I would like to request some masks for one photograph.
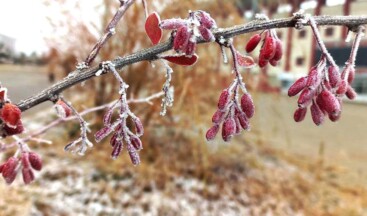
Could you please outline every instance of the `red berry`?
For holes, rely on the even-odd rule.
[[[23,166],[22,170],[23,180],[25,184],[27,184],[31,183],[34,179],[34,175],[32,170],[27,168],[24,168]]]
[[[209,29],[204,27],[205,26],[199,26],[199,31],[202,37],[205,41],[214,41],[215,39],[214,35],[212,33]]]
[[[37,154],[33,152],[29,152],[28,157],[31,167],[36,170],[39,171],[42,169],[42,161],[41,157]]]
[[[214,19],[211,17],[209,13],[203,11],[199,11],[198,15],[199,15],[201,25],[206,28],[209,29],[211,29],[216,27],[216,23]]]
[[[252,36],[247,43],[245,48],[247,53],[249,53],[253,51],[258,45],[261,40],[261,36],[260,34],[256,34]]]
[[[224,116],[226,112],[225,112],[221,110],[217,110],[212,117],[212,122],[215,123],[220,123],[223,119]]]
[[[354,100],[356,98],[357,94],[353,88],[349,85],[347,88],[346,95],[350,100]]]
[[[61,118],[65,118],[71,115],[72,111],[69,106],[66,105],[62,100],[58,100],[55,105],[56,112],[59,117]]]
[[[142,143],[140,139],[136,136],[132,136],[131,135],[130,140],[132,144],[135,149],[136,150],[138,151],[142,149],[143,147],[142,148]]]
[[[282,47],[282,43],[281,41],[277,39],[276,42],[276,44],[275,53],[272,59],[273,61],[277,62],[282,58],[283,52]],[[271,64],[274,66],[276,65]],[[271,60],[270,63],[272,62]]]
[[[330,84],[332,88],[336,87],[341,81],[340,72],[339,74],[339,69],[338,67],[330,66],[328,69],[328,75]]]
[[[186,25],[186,21],[182,19],[178,19],[172,18],[174,19],[168,19],[164,20],[159,23],[159,27],[162,29],[172,30],[177,29],[185,25]]]
[[[219,130],[219,124],[218,126],[217,124],[213,126],[209,129],[208,130],[206,133],[206,137],[207,141],[210,141],[214,139],[217,134]]]
[[[350,85],[353,81],[355,77],[355,69],[354,68],[350,68],[348,76],[348,82]]]
[[[185,50],[184,51],[186,55],[190,55],[189,56],[194,54],[196,49],[196,40],[195,42],[190,39],[187,45]]]
[[[307,77],[303,77],[299,78],[299,79],[295,81],[295,83],[291,85],[288,91],[288,96],[291,97],[296,95],[306,87],[307,79]]]
[[[323,108],[327,113],[332,114],[338,114],[341,110],[340,104],[336,97],[329,91],[328,90],[324,90],[320,93],[322,100]]]
[[[21,110],[15,105],[10,103],[6,103],[1,110],[1,117],[4,122],[10,127],[12,128],[16,128],[21,118]]]
[[[223,90],[219,98],[218,103],[218,109],[222,110],[225,109],[228,104],[229,104],[230,100],[230,94],[228,90],[229,89],[224,89],[226,90]]]
[[[235,116],[238,118],[238,119],[241,126],[244,130],[250,130],[250,126],[249,121],[245,114],[244,113],[240,113]]]
[[[322,80],[320,75],[320,71],[316,68],[312,69],[308,75],[306,86],[311,89],[313,89],[317,88],[320,84]]]
[[[135,125],[136,135],[139,137],[143,135],[144,133],[144,129],[143,125],[141,121],[138,117],[137,117],[133,119],[133,121]]]
[[[298,106],[303,108],[304,107],[308,106],[308,103],[309,105],[311,101],[315,94],[315,90],[311,90],[307,88],[305,88],[302,92],[300,96],[299,97],[298,102]]]
[[[116,142],[118,143],[114,144],[112,153],[111,154],[112,159],[116,159],[120,154],[122,150],[123,146],[122,142]]]
[[[262,53],[260,51],[259,57],[258,64],[260,68],[262,68],[266,66],[269,62],[268,60],[264,58]]]
[[[2,172],[2,174],[5,180],[8,184],[10,184],[14,181],[17,174],[16,170],[18,163],[19,162],[17,158],[13,157],[10,157],[4,165]]]
[[[254,103],[250,94],[246,93],[241,97],[241,105],[242,111],[246,114],[247,118],[252,118],[254,114],[255,110]]]
[[[231,137],[232,138],[236,131],[236,123],[234,119],[235,118],[227,118],[224,122],[222,128],[222,137],[225,142],[230,141]]]
[[[263,46],[261,50],[260,49],[260,53],[262,53],[262,57],[266,60],[269,60],[273,58],[275,54],[276,46],[276,40],[272,37],[268,35],[265,37],[265,41]]]
[[[189,31],[187,26],[182,26],[177,30],[173,45],[175,51],[182,51],[186,49],[188,43],[191,36],[191,34]]]
[[[346,93],[348,86],[347,82],[344,80],[342,80],[339,85],[338,89],[336,90],[336,94],[340,95],[344,95]]]
[[[318,126],[322,124],[324,120],[324,114],[323,112],[317,104],[313,101],[310,109],[311,110],[311,114],[313,122]]]
[[[6,125],[4,125],[3,130],[5,131],[5,135],[7,136],[11,136],[13,135],[22,133],[24,130],[24,129],[23,125],[21,121],[20,120],[15,128],[10,127]]]
[[[299,122],[303,121],[305,117],[307,112],[307,108],[297,108],[294,114],[294,120],[295,122]]]

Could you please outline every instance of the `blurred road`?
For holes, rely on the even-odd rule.
[[[48,81],[47,74],[44,67],[34,66],[7,65],[0,64],[0,81],[2,85],[8,88],[8,93],[11,100],[15,103],[27,98],[47,87],[51,85]],[[24,113],[24,116],[30,115],[35,111],[44,108],[48,106],[47,104],[42,104],[39,106],[37,106]]]
[[[293,113],[297,106],[296,98],[290,98],[284,95],[254,94],[254,100],[256,104],[256,113],[252,123],[252,130],[248,135],[265,144],[273,147],[282,149],[286,152],[297,156],[299,160],[308,161],[316,161],[321,158],[329,165],[335,165],[346,169],[344,180],[348,183],[355,184],[357,183],[365,185],[367,181],[367,134],[366,130],[367,126],[367,105],[363,104],[355,104],[344,101],[342,116],[338,122],[332,122],[328,119],[320,126],[316,126],[312,121],[309,109],[304,121],[299,123],[294,122],[293,117]]]

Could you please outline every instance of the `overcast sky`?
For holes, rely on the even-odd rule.
[[[24,52],[28,54],[34,51],[41,53],[47,51],[47,48],[43,39],[46,36],[50,35],[51,29],[50,25],[46,18],[47,15],[62,19],[60,12],[61,9],[57,7],[46,7],[42,2],[42,0],[0,0],[0,33],[16,39],[16,52]],[[83,15],[83,18],[92,20],[96,18],[93,7],[97,4],[101,4],[102,0],[78,0],[83,9],[83,12],[78,11],[78,15]],[[63,5],[72,12],[74,3],[73,1],[67,1],[67,4]]]
[[[46,48],[43,42],[43,37],[42,28],[48,26],[47,21],[44,17],[44,8],[40,0],[0,0],[0,33],[14,38],[16,39],[16,51],[23,51],[27,53],[31,53],[33,51],[41,52],[47,49]]]
[[[59,8],[47,8],[42,4],[43,0],[0,0],[0,33],[15,38],[16,40],[16,50],[19,52],[25,52],[29,54],[34,51],[40,53],[46,51],[47,49],[43,40],[45,35],[50,34],[51,30],[48,22],[46,19],[46,14],[59,14],[55,12],[51,10],[59,10]],[[100,4],[103,0],[78,0],[81,5],[82,5],[84,17],[95,17],[93,14],[93,5]],[[344,2],[344,0],[334,0],[332,1],[328,0],[328,3],[340,4]],[[73,10],[72,5],[74,1],[66,1],[72,4],[69,10]]]

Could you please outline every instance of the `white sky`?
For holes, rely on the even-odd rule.
[[[34,51],[41,53],[48,50],[47,49],[42,37],[50,35],[51,29],[49,24],[46,18],[46,14],[53,14],[57,15],[59,11],[53,11],[61,8],[50,7],[46,7],[42,4],[43,0],[0,0],[0,33],[15,38],[16,40],[16,51],[20,52],[24,52],[28,54]],[[77,15],[82,15],[84,19],[92,19],[96,17],[94,13],[95,8],[93,8],[96,4],[100,4],[103,0],[76,0],[81,4],[83,9],[82,13]],[[327,0],[327,5],[341,4],[346,0]],[[71,7],[68,9],[73,10],[72,5],[74,1],[66,1]]]
[[[48,26],[47,21],[44,17],[44,8],[41,1],[33,0],[0,0],[0,33],[14,38],[16,39],[16,50],[25,52],[30,54],[32,51],[36,51],[39,53],[46,50],[43,40],[43,32],[42,28]]]
[[[0,33],[16,39],[16,52],[24,52],[28,54],[34,52],[41,53],[47,51],[47,47],[44,42],[43,38],[50,35],[52,31],[49,23],[46,18],[47,15],[52,16],[57,19],[62,19],[61,8],[55,7],[55,6],[47,7],[43,4],[44,0],[0,0]],[[78,15],[83,15],[83,20],[86,19],[92,20],[96,18],[94,6],[101,3],[101,0],[79,0],[80,5],[82,5],[83,11],[78,11]],[[71,11],[73,11],[73,7],[74,1],[66,1],[67,3],[63,5]]]

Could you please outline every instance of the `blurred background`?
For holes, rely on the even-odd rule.
[[[252,128],[250,132],[243,132],[229,143],[224,143],[219,137],[209,144],[205,140],[205,132],[211,125],[211,116],[215,112],[217,100],[221,91],[232,82],[231,64],[223,64],[219,48],[216,43],[199,45],[197,49],[200,59],[193,67],[172,66],[174,70],[172,85],[176,88],[174,105],[163,118],[160,114],[160,99],[156,99],[152,104],[132,104],[131,109],[144,123],[145,133],[142,139],[144,148],[140,153],[142,164],[134,168],[125,152],[115,161],[110,158],[111,149],[107,139],[102,143],[97,144],[82,157],[63,152],[63,146],[79,136],[79,122],[69,122],[50,130],[40,138],[50,140],[52,144],[29,142],[31,149],[43,156],[44,168],[37,174],[35,182],[27,186],[22,185],[21,175],[10,187],[0,180],[0,215],[367,215],[367,167],[366,99],[367,91],[367,40],[363,38],[357,60],[356,77],[353,86],[359,94],[355,101],[345,100],[341,119],[336,123],[328,121],[318,127],[314,125],[309,114],[303,123],[294,123],[292,114],[297,107],[296,99],[286,96],[287,88],[298,78],[307,74],[309,70],[318,60],[320,52],[308,27],[301,30],[289,29],[277,29],[278,36],[283,42],[284,56],[277,68],[268,67],[260,71],[258,67],[241,71],[252,94],[256,105],[256,113],[251,122]],[[75,65],[84,60],[120,4],[115,0],[48,0],[38,1],[14,0],[10,1],[0,0],[0,82],[9,89],[9,95],[13,102],[18,102],[62,79],[75,69]],[[157,11],[163,19],[187,16],[189,10],[206,10],[217,22],[219,27],[227,27],[251,21],[257,12],[266,14],[271,18],[289,17],[300,9],[315,15],[366,15],[367,2],[363,0],[264,0],[260,1],[248,0],[162,0],[148,1],[149,12]],[[111,59],[129,54],[152,45],[144,32],[145,17],[141,1],[137,1],[127,12],[117,27],[117,32],[101,51],[95,62]],[[107,103],[118,97],[118,86],[112,76],[107,75],[86,81],[64,92],[65,96],[80,110]],[[129,97],[142,98],[160,91],[164,82],[165,69],[160,62],[142,62],[122,69],[121,75],[130,86],[128,90]],[[341,68],[349,56],[351,43],[346,41],[348,33],[344,26],[319,27],[327,48]],[[46,103],[24,112],[26,129],[30,132],[56,119],[51,103]],[[102,111],[85,116],[94,132],[102,127]],[[252,34],[235,37],[234,44],[241,53]],[[0,162],[4,160],[15,152],[11,150],[0,154]],[[169,39],[169,32],[165,31],[163,39]],[[251,55],[256,59],[258,52]]]

